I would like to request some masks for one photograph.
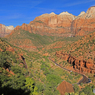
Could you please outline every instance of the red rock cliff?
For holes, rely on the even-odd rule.
[[[81,12],[79,16],[75,17],[75,18],[72,23],[71,28],[72,26],[72,31],[74,32],[76,36],[78,35],[82,36],[88,34],[89,32],[93,32],[95,29],[95,7],[91,7],[87,10],[86,14],[85,12]]]
[[[74,57],[68,54],[65,54],[61,52],[56,52],[56,56],[61,58],[66,61],[67,61],[71,64],[73,65],[74,69],[76,69],[80,71],[81,72],[94,73],[95,75],[95,64],[93,63],[82,60],[77,59]]]
[[[95,29],[95,7],[92,7],[88,9],[86,13],[85,12],[81,12],[78,16],[75,16],[67,12],[63,12],[58,15],[57,15],[54,13],[53,12],[49,14],[44,14],[35,18],[35,19],[28,24],[22,24],[22,26],[18,26],[14,29],[16,30],[21,29],[31,32],[29,33],[36,33],[41,35],[45,35],[60,36],[70,37],[73,36],[79,36],[77,35],[81,36],[86,35],[90,32],[93,32]]]

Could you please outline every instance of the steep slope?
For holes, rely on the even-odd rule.
[[[22,26],[18,26],[14,29],[17,30],[21,29],[24,30],[29,31],[31,33],[43,35],[54,36],[72,37],[73,36],[83,36],[89,34],[89,33],[94,31],[95,29],[95,21],[94,23],[95,15],[95,7],[93,7],[95,6],[91,7],[87,10],[86,14],[85,12],[81,12],[78,16],[75,16],[67,12],[63,12],[58,15],[57,15],[54,13],[53,12],[49,14],[44,14],[35,18],[35,19],[28,24],[22,24]]]
[[[18,26],[14,29],[17,30],[21,29],[24,30],[29,31],[31,33],[43,35],[46,35],[51,36],[49,35],[54,36],[66,36],[64,37],[69,36],[73,35],[71,33],[71,28],[70,30],[71,23],[74,19],[75,16],[67,12],[63,12],[61,13],[58,15],[57,15],[53,13],[48,14],[44,14],[40,16],[35,18],[33,22],[32,20],[29,24],[22,24],[22,26]]]
[[[0,95],[4,94],[5,95],[29,95],[35,93],[33,94],[37,94],[37,87],[34,85],[35,83],[32,76],[31,79],[29,73],[28,68],[29,67],[28,65],[26,69],[26,65],[27,65],[25,58],[24,59],[25,54],[27,57],[27,52],[24,51],[18,48],[11,45],[2,39],[0,37]],[[35,53],[31,58],[31,59],[34,58]],[[24,53],[24,57],[23,55]]]
[[[73,21],[71,26],[72,28],[72,32],[74,32],[77,37],[77,35],[81,36],[89,34],[89,33],[94,31],[95,29],[95,6],[91,7],[87,10],[86,14],[85,12],[81,12],[79,16],[76,17]]]
[[[44,47],[44,46],[52,43],[58,39],[58,37],[50,36],[42,35],[44,36],[37,34],[31,33],[28,31],[23,30],[19,29],[21,30],[15,30],[14,33],[13,33],[10,35],[6,37],[6,40],[10,43],[23,49],[31,51],[36,51],[40,48]]]
[[[30,95],[34,94],[38,95],[43,94],[47,95],[45,94],[50,93],[48,94],[53,95],[51,94],[59,95],[59,93],[56,88],[58,84],[62,82],[63,79],[61,77],[63,73],[68,73],[68,72],[61,70],[57,67],[53,68],[50,67],[54,65],[54,63],[50,63],[52,62],[47,58],[49,57],[44,57],[36,52],[29,52],[16,47],[10,45],[2,39],[0,39],[0,94],[11,95]],[[28,68],[25,68],[24,64],[22,63],[25,62],[21,59],[25,59]],[[20,57],[23,56],[24,58]]]
[[[63,12],[58,15],[54,14],[56,13],[44,14],[40,16],[35,18],[34,21],[39,21],[39,20],[43,22],[47,25],[51,27],[62,27],[60,26],[65,27],[70,27],[70,25],[73,19],[74,19],[74,15],[71,14],[67,12]],[[30,23],[31,23],[31,22],[30,21]]]
[[[95,32],[94,32],[90,34],[86,36],[85,36],[81,39],[65,47],[63,51],[56,52],[56,56],[57,56],[63,59],[64,60],[68,61],[69,63],[73,65],[75,69],[78,69],[83,72],[95,73]]]
[[[2,24],[0,24],[0,37],[3,37],[11,33],[14,28],[13,26],[6,26]]]

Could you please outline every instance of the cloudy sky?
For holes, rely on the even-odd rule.
[[[90,7],[95,5],[95,0],[0,0],[0,23],[6,25],[6,26],[13,25],[15,28],[18,25],[22,25],[24,23],[28,24],[29,22],[34,20],[35,18],[36,17],[41,15],[45,13],[49,13],[54,12],[55,14],[59,14],[64,11],[67,11],[72,14],[76,16],[78,16],[79,15],[81,11],[85,11],[85,13],[88,9]]]

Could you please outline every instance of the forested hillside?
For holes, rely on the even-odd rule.
[[[61,69],[57,66],[51,60],[50,61],[48,56],[44,56],[39,53],[35,52],[29,52],[22,49],[14,46],[8,43],[2,39],[0,39],[0,73],[1,73],[0,80],[1,84],[0,87],[1,91],[0,93],[6,95],[25,95],[44,95],[60,95],[60,94],[57,89],[56,89],[59,84],[64,80],[68,82],[74,84],[72,83],[77,83],[77,82],[80,78],[82,76],[76,73],[72,73],[72,74],[65,70]],[[25,68],[25,66],[24,59],[27,65],[27,68]]]
[[[10,45],[0,38],[0,95],[30,95],[30,93],[34,95],[34,94],[37,95],[37,86],[36,88],[35,83],[33,79],[33,77],[32,79],[29,75],[28,69],[25,68],[23,59],[19,56],[21,56],[19,50],[16,48],[11,47]]]

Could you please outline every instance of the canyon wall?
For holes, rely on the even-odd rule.
[[[78,36],[83,36],[89,33],[90,32],[95,31],[95,6],[91,7],[87,10],[86,14],[85,12],[81,12],[79,16],[75,17],[75,18],[72,23],[71,28],[72,26],[72,30],[75,34],[76,36],[80,35]]]
[[[59,57],[64,60],[69,62],[69,63],[73,65],[73,67],[75,70],[79,70],[81,72],[91,73],[95,74],[95,64],[90,62],[88,62],[84,60],[77,59],[74,57],[68,54],[64,54],[63,52],[59,51],[57,53],[56,51],[56,56]]]
[[[64,12],[58,15],[54,14],[55,13],[48,14],[44,14],[40,16],[35,18],[33,22],[32,20],[29,24],[22,24],[22,26],[18,26],[14,29],[17,30],[21,29],[24,30],[29,31],[31,33],[37,34],[35,33],[42,35],[46,35],[50,36],[48,35],[57,36],[66,36],[64,37],[69,36],[71,36],[71,28],[70,30],[71,23],[73,20],[75,16],[71,14],[67,13],[69,12]]]
[[[87,10],[86,14],[85,12],[81,12],[78,16],[75,16],[67,12],[63,12],[58,15],[52,12],[53,13],[48,14],[44,14],[35,18],[35,19],[28,24],[22,24],[22,26],[18,26],[14,29],[17,30],[21,29],[24,30],[31,32],[29,33],[33,33],[37,34],[36,33],[41,35],[45,35],[58,36],[70,37],[75,36],[83,36],[89,34],[91,32],[95,31],[95,7],[93,7],[95,6],[91,7]]]

